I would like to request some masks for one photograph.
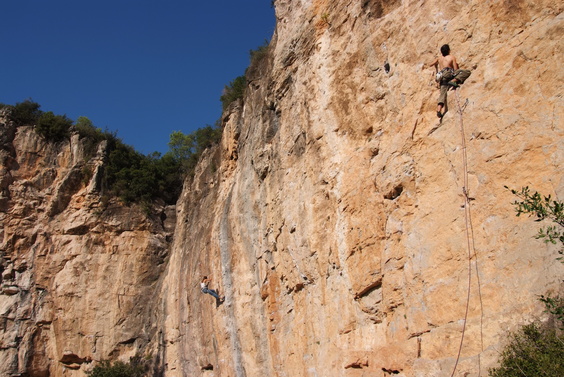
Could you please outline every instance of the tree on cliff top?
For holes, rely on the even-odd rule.
[[[57,115],[50,111],[43,112],[38,103],[29,99],[14,105],[0,105],[9,119],[17,126],[34,126],[36,132],[48,141],[59,142],[69,138],[72,130],[78,132],[84,148],[86,161],[93,157],[100,142],[107,141],[105,166],[102,175],[102,194],[106,197],[118,197],[127,204],[134,203],[142,203],[147,204],[156,199],[162,199],[168,204],[174,204],[180,194],[184,177],[192,174],[203,151],[220,140],[222,133],[221,127],[206,126],[186,135],[179,131],[170,134],[169,151],[162,156],[157,152],[147,155],[143,155],[117,137],[115,132],[104,131],[96,127],[87,117],[81,116],[74,122],[65,115]],[[85,183],[88,179],[89,170],[85,169]]]
[[[222,109],[225,110],[230,104],[239,99],[243,99],[247,83],[247,82],[252,80],[252,77],[266,59],[269,51],[269,41],[265,39],[264,43],[255,49],[251,49],[249,52],[250,61],[249,65],[246,69],[244,75],[237,77],[224,87],[220,100],[222,103]]]
[[[55,115],[52,111],[42,113],[38,120],[35,128],[37,133],[41,134],[43,136],[48,140],[58,142],[63,140],[69,137],[69,131],[72,125],[73,125],[73,121],[65,115]]]
[[[184,174],[192,175],[202,153],[209,147],[217,143],[221,140],[222,130],[220,127],[213,127],[208,125],[208,126],[198,129],[190,134],[185,134],[180,131],[175,131],[171,133],[168,145],[170,150],[169,152],[176,160],[180,161]]]
[[[12,106],[8,105],[3,106],[10,109],[10,120],[14,121],[18,125],[34,125],[42,114],[43,113],[40,109],[40,105],[29,98]]]
[[[244,75],[237,77],[224,87],[223,93],[220,98],[220,100],[222,103],[222,109],[225,110],[230,104],[238,99],[243,98],[244,93],[246,86],[246,79]]]

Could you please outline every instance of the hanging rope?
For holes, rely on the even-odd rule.
[[[483,313],[483,308],[480,285],[479,273],[477,257],[475,247],[474,234],[471,215],[470,199],[468,187],[468,164],[464,125],[463,122],[463,112],[467,104],[467,101],[462,107],[460,103],[459,90],[455,89],[455,94],[457,105],[457,112],[459,116],[459,123],[461,134],[461,141],[463,160],[463,194],[465,202],[464,206],[465,210],[465,226],[467,242],[468,262],[468,282],[466,304],[464,320],[461,339],[455,364],[451,376],[453,377],[456,371],[460,358],[462,350],[465,334],[468,315],[472,280],[472,258],[475,257],[477,282],[478,282],[478,290],[480,302],[480,312],[481,310],[480,327],[481,349],[483,352],[483,333],[482,329]],[[478,376],[481,376],[481,354],[478,354]]]

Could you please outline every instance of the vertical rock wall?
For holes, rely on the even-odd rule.
[[[455,376],[484,376],[503,345],[505,332],[543,314],[536,295],[562,291],[563,266],[555,261],[557,249],[532,238],[538,226],[526,217],[515,218],[509,187],[529,186],[543,193],[564,197],[562,97],[562,5],[551,1],[275,0],[277,26],[267,57],[249,67],[245,100],[233,104],[225,114],[222,145],[206,152],[193,179],[188,182],[176,208],[160,208],[160,218],[147,217],[139,208],[101,202],[97,185],[104,154],[104,146],[90,159],[77,135],[62,144],[47,144],[30,129],[0,120],[0,284],[0,376],[83,376],[98,360],[145,356],[155,362],[154,376],[451,376],[460,350]],[[464,130],[458,117],[455,92],[449,92],[449,111],[441,123],[437,119],[433,71],[423,66],[432,61],[443,43],[449,43],[462,68],[473,70],[459,94]],[[204,274],[212,278],[211,286],[227,298],[223,304],[200,292],[199,281]],[[167,246],[175,224],[173,249]]]
[[[160,219],[150,219],[140,208],[122,206],[112,201],[103,204],[97,187],[104,154],[104,144],[91,158],[86,153],[82,142],[76,134],[68,141],[56,144],[46,142],[29,127],[17,127],[4,119],[0,119],[1,142],[0,151],[2,191],[0,197],[0,284],[0,376],[46,377],[51,376],[84,376],[96,361],[120,358],[127,362],[130,356],[143,354],[149,341],[157,338],[152,302],[156,300],[155,293],[168,251],[168,240],[173,229]],[[168,210],[169,218],[174,219],[174,211]]]
[[[465,330],[456,376],[483,376],[496,360],[506,332],[543,313],[536,295],[560,289],[564,267],[555,261],[556,249],[532,238],[537,228],[531,219],[515,217],[511,195],[503,186],[517,188],[527,185],[542,192],[564,196],[562,97],[562,6],[550,1],[368,1],[276,0],[277,26],[268,58],[250,71],[245,101],[232,106],[225,116],[222,146],[208,154],[178,204],[179,218],[172,255],[161,293],[167,376],[451,376]],[[460,91],[464,130],[462,134],[454,92],[449,92],[449,111],[440,124],[435,114],[438,92],[433,83],[433,71],[423,66],[434,59],[442,43],[449,43],[461,66],[473,72]],[[219,306],[211,296],[200,293],[198,281],[205,274],[227,299]],[[465,217],[465,192],[469,193],[471,219]]]

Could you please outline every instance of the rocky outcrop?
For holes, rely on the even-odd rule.
[[[0,375],[81,376],[99,360],[143,356],[154,361],[154,376],[481,376],[495,363],[507,332],[544,313],[536,295],[561,291],[564,266],[556,262],[557,248],[534,239],[537,224],[525,217],[516,217],[511,203],[514,199],[506,188],[526,186],[564,198],[562,98],[562,5],[548,1],[416,1],[274,0],[277,24],[268,54],[249,69],[245,100],[232,104],[223,116],[224,136],[218,147],[207,150],[174,209],[160,208],[160,218],[147,217],[141,209],[100,202],[96,178],[103,167],[103,144],[94,158],[86,160],[77,135],[64,144],[47,144],[30,129],[1,122],[0,216],[1,220]],[[440,123],[435,115],[438,92],[426,64],[432,61],[443,43],[449,43],[462,68],[473,72],[457,95],[449,91],[449,111]],[[223,304],[200,292],[199,281],[204,274],[212,278],[211,286],[225,296]],[[170,251],[167,241],[174,234]]]
[[[163,330],[167,345],[166,376],[205,376],[451,376],[473,376],[484,375],[496,361],[507,331],[543,313],[536,295],[560,289],[564,267],[555,261],[556,249],[532,238],[536,230],[530,219],[515,217],[511,194],[503,185],[516,188],[528,185],[542,192],[564,196],[562,126],[562,70],[557,57],[561,55],[562,7],[553,2],[379,1],[279,1],[275,1],[277,25],[268,59],[252,70],[244,102],[232,107],[226,115],[222,146],[204,159],[191,186],[178,203],[180,220],[162,294],[167,323]],[[449,94],[449,111],[441,123],[435,115],[438,92],[432,80],[434,72],[424,66],[433,60],[442,44],[449,42],[462,68],[471,69],[473,74],[458,93],[464,129],[462,134],[454,91]],[[217,307],[213,297],[199,293],[198,279],[209,275],[227,300]]]
[[[0,295],[0,376],[82,376],[95,360],[132,356],[142,352],[156,330],[151,305],[168,251],[167,237],[172,235],[169,221],[149,218],[140,208],[122,206],[113,200],[103,202],[96,182],[105,157],[103,143],[94,157],[85,156],[82,142],[76,134],[67,142],[56,144],[46,142],[29,127],[16,127],[4,119],[0,121],[3,136],[1,153],[3,190],[1,195],[0,266],[2,291]],[[162,208],[163,218],[170,209]]]

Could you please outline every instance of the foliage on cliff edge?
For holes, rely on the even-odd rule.
[[[7,110],[8,118],[18,126],[34,126],[36,132],[48,141],[57,143],[68,139],[73,132],[78,132],[85,150],[86,160],[93,157],[99,144],[103,141],[107,142],[106,157],[102,179],[102,195],[119,197],[124,203],[148,203],[159,198],[169,204],[174,204],[181,193],[184,176],[192,173],[203,151],[220,140],[222,132],[221,128],[208,126],[199,129],[187,136],[176,130],[171,136],[170,151],[162,155],[156,152],[145,156],[124,143],[113,133],[96,128],[88,118],[80,117],[74,122],[65,115],[57,115],[52,112],[43,112],[38,104],[29,99],[11,106],[2,104],[0,107]]]

